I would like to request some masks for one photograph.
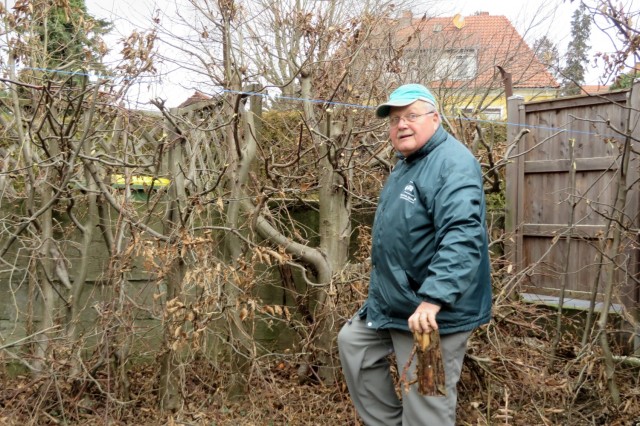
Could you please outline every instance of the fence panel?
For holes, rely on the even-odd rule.
[[[618,188],[625,132],[636,139],[640,136],[637,108],[640,104],[640,86],[632,90],[611,93],[596,97],[582,96],[526,103],[519,97],[509,98],[508,136],[510,141],[516,141],[509,151],[506,179],[508,256],[516,272],[524,272],[520,290],[533,294],[558,297],[564,287],[566,297],[581,300],[589,300],[593,287],[598,285],[598,294],[603,290],[602,265],[610,260],[601,258],[608,222],[612,216]],[[616,302],[635,309],[639,302],[637,232],[625,232],[622,254],[616,259]],[[631,230],[638,229],[640,208],[638,197],[638,143],[634,144],[624,184],[629,190],[624,209],[626,215],[624,226]],[[525,128],[529,131],[520,140],[516,139]]]

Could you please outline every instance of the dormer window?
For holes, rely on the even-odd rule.
[[[473,49],[461,48],[463,49],[449,49],[444,52],[438,60],[436,66],[436,72],[439,79],[446,80],[471,80],[476,77],[478,69],[477,50]]]

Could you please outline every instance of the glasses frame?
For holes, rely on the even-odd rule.
[[[430,111],[422,114],[418,114],[412,113],[405,116],[398,116],[390,117],[388,120],[390,126],[393,127],[397,127],[399,124],[401,120],[405,120],[407,122],[412,123],[417,121],[420,117],[436,113],[435,109],[434,111]]]

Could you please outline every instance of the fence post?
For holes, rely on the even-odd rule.
[[[640,82],[635,82],[630,90],[629,99],[630,114],[627,129],[631,130],[632,144],[632,150],[638,152],[639,147],[636,141],[640,140],[640,126],[636,125],[640,120]],[[630,297],[625,299],[630,306],[624,307],[629,310],[634,319],[636,324],[634,332],[633,345],[633,354],[637,356],[640,352],[640,284],[636,282],[635,288]],[[632,206],[633,212],[640,208],[638,201],[638,195],[629,198],[635,200],[635,205]],[[631,260],[635,262],[640,262],[640,255],[638,250],[634,250],[636,258]],[[633,185],[629,191],[639,192]],[[630,181],[632,182],[639,177],[635,175]],[[640,226],[636,219],[635,227]],[[637,266],[634,271],[639,271]]]
[[[250,102],[250,110],[253,115],[255,137],[258,142],[260,142],[261,133],[263,124],[262,118],[263,108],[263,97],[261,93],[257,93],[259,88],[257,84],[252,84],[246,87],[246,91],[251,93]]]
[[[505,245],[507,261],[514,267],[514,272],[522,270],[522,234],[519,228],[519,224],[522,211],[523,192],[524,158],[518,154],[524,151],[524,136],[520,134],[525,125],[525,116],[524,97],[515,95],[507,98],[507,135],[508,147],[505,154],[506,165],[505,182],[505,230],[506,236]]]

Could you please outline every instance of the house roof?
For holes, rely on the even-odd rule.
[[[595,94],[608,93],[610,90],[610,86],[602,85],[582,85],[581,88],[582,93],[591,94]]]
[[[196,90],[192,96],[187,99],[178,106],[178,108],[184,108],[193,104],[204,101],[208,101],[212,99],[213,98],[209,96],[197,90]]]
[[[560,85],[547,70],[521,36],[506,17],[490,15],[486,12],[481,12],[471,16],[442,17],[415,19],[405,13],[398,23],[396,39],[408,38],[407,48],[442,48],[452,50],[471,49],[477,53],[478,62],[477,75],[474,86],[487,87],[501,78],[496,66],[498,65],[511,74],[514,88],[556,88]],[[461,83],[453,81],[442,82],[454,87]]]

